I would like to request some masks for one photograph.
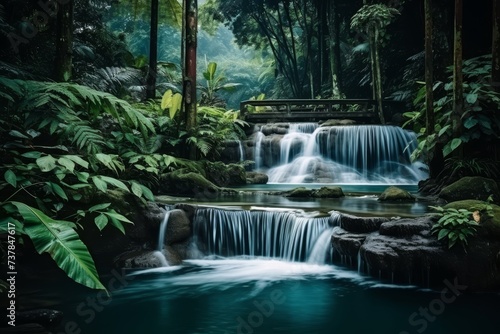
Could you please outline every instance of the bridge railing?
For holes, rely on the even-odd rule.
[[[314,112],[350,112],[354,111],[371,112],[377,113],[377,105],[375,100],[363,99],[275,99],[273,100],[248,100],[240,102],[240,111],[242,115],[264,112],[284,112],[288,113],[309,111]]]

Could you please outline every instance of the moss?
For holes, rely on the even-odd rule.
[[[456,201],[470,199],[483,200],[487,200],[490,195],[492,195],[496,203],[500,200],[500,193],[498,186],[494,180],[482,177],[464,177],[459,180],[442,189],[439,195],[439,197],[451,202],[452,201]]]
[[[381,201],[396,201],[400,202],[405,201],[415,201],[415,197],[412,195],[407,191],[397,187],[392,186],[388,188],[379,196],[378,200]]]
[[[344,197],[344,195],[343,191],[341,187],[320,187],[322,188],[316,190],[312,192],[312,197],[319,198],[335,198]]]
[[[477,231],[481,234],[489,238],[500,239],[500,206],[494,204],[490,204],[486,202],[478,200],[462,200],[449,203],[443,207],[445,208],[466,209],[472,212],[479,211],[481,215],[480,226],[482,227]],[[492,208],[488,211],[488,206]]]

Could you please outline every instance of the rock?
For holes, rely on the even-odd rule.
[[[271,123],[273,124],[268,124],[262,125],[261,129],[260,130],[265,136],[276,134],[280,135],[284,135],[288,133],[289,125],[289,123]]]
[[[398,202],[407,201],[415,201],[415,197],[409,193],[409,192],[400,188],[393,186],[386,188],[378,198],[379,201],[394,201]]]
[[[133,268],[156,268],[161,267],[165,265],[164,260],[158,251],[146,250],[135,250],[137,251],[132,251],[121,254],[115,261],[116,265],[120,268],[132,269]]]
[[[379,230],[380,235],[385,235],[399,237],[410,237],[416,235],[429,236],[431,232],[430,231],[434,223],[435,218],[431,215],[417,218],[407,218],[389,221],[381,224]]]
[[[246,180],[247,184],[266,184],[268,181],[268,175],[264,173],[256,172],[247,172],[246,175]]]
[[[297,187],[299,188],[295,188],[288,192],[287,191],[285,197],[299,198],[306,197],[310,197],[313,191],[304,187]]]
[[[321,187],[320,189],[314,190],[312,192],[311,197],[318,198],[337,198],[344,197],[344,194],[341,187]]]
[[[243,166],[238,164],[229,164],[227,165],[221,162],[206,162],[204,168],[205,168],[206,178],[217,186],[221,187],[242,185],[246,184],[246,177],[245,170]]]
[[[382,223],[386,222],[390,219],[381,217],[359,217],[347,214],[342,213],[340,219],[340,227],[347,231],[351,232],[360,233],[367,233],[377,231]]]
[[[482,236],[489,239],[500,239],[500,206],[482,201],[476,200],[463,200],[461,201],[457,201],[446,204],[443,208],[447,208],[464,209],[468,210],[472,212],[479,211],[480,219],[480,224],[477,230],[478,235]]]
[[[352,125],[356,124],[356,121],[347,119],[329,119],[331,120],[327,120],[319,125],[322,127],[332,126],[345,125]]]
[[[217,196],[217,194],[220,190],[220,188],[208,180],[201,174],[193,172],[187,172],[183,170],[179,170],[166,174],[162,174],[161,179],[159,192],[166,194],[183,195],[199,197],[205,197],[212,198]]]
[[[165,243],[168,245],[184,241],[190,237],[192,233],[192,227],[191,222],[184,211],[179,209],[174,209],[169,212],[169,218],[165,235]]]
[[[500,192],[497,183],[492,179],[481,177],[464,177],[440,190],[439,197],[449,202],[469,199],[473,199],[485,201],[492,195],[495,203],[499,203],[500,199]]]
[[[365,240],[368,234],[363,234],[351,233],[339,227],[335,227],[332,234],[331,238],[332,246],[340,255],[344,255],[352,257],[357,257],[359,250],[361,246]]]

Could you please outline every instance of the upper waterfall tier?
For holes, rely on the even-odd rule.
[[[427,167],[420,162],[412,163],[410,157],[417,144],[416,136],[414,133],[395,126],[369,125],[334,126],[319,127],[314,123],[303,123],[301,124],[289,124],[287,132],[281,135],[279,131],[273,132],[263,128],[255,134],[254,154],[256,163],[256,169],[267,173],[269,177],[269,183],[369,183],[414,184],[423,179],[427,178]]]

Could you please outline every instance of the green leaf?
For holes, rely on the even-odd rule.
[[[73,228],[74,224],[70,222],[53,219],[47,216],[42,212],[23,203],[17,202],[11,202],[18,210],[19,214],[23,217],[24,229],[32,241],[35,248],[39,254],[47,253],[53,258],[56,263],[70,278],[83,285],[93,289],[101,289],[106,290],[100,281],[95,266],[94,262],[87,248]]]
[[[94,220],[95,223],[98,228],[102,231],[102,230],[108,223],[108,217],[102,213],[101,214],[97,216]]]
[[[67,201],[68,199],[67,195],[66,194],[62,188],[57,184],[52,182],[48,182],[53,192],[63,199]]]
[[[47,172],[53,170],[55,167],[56,169],[56,160],[50,155],[47,156],[38,158],[36,161],[36,163],[39,167],[42,172]]]
[[[105,176],[98,176],[98,177],[107,183],[112,185],[123,190],[127,192],[131,192],[130,191],[126,185],[121,181],[117,179],[111,177]]]
[[[112,217],[110,217],[111,223],[114,226],[118,229],[125,235],[125,229],[123,225],[116,218]]]
[[[13,171],[9,169],[4,173],[4,177],[5,181],[11,185],[15,188],[17,187],[17,178],[14,172]]]
[[[468,129],[470,129],[474,126],[479,123],[478,119],[471,117],[468,117],[464,123],[464,127]]]
[[[94,176],[93,175],[92,180],[94,184],[100,191],[105,192],[107,191],[107,183],[99,178],[98,176]]]
[[[39,159],[42,155],[42,153],[38,151],[32,151],[30,152],[26,152],[20,155],[23,157],[28,158]]]
[[[31,138],[27,136],[16,130],[11,130],[9,133],[11,136],[24,139],[31,139]]]
[[[155,199],[153,194],[151,190],[147,187],[141,184],[139,186],[141,187],[143,194],[144,198],[145,198],[150,201],[154,201]]]
[[[112,217],[120,221],[122,221],[128,223],[133,224],[133,222],[129,220],[129,219],[113,210],[111,210],[107,212],[104,213],[109,217]]]
[[[63,156],[67,159],[68,159],[85,168],[86,169],[89,167],[89,163],[81,158],[81,157],[74,155],[67,155]]]
[[[466,100],[469,104],[473,104],[477,101],[478,95],[476,94],[470,93],[472,94],[467,94],[466,99]]]
[[[71,160],[65,157],[61,157],[56,161],[61,165],[65,167],[65,168],[71,172],[73,172],[75,167],[75,163]]]
[[[451,142],[451,149],[452,151],[459,147],[462,143],[462,140],[459,138],[454,138]]]
[[[79,181],[82,182],[87,183],[88,181],[88,177],[89,179],[90,174],[86,172],[77,172],[75,173]]]
[[[445,229],[441,229],[439,232],[438,236],[438,240],[440,240],[447,236],[450,231],[451,230]]]
[[[95,205],[88,209],[89,212],[92,212],[105,209],[107,208],[112,204],[110,203],[103,203]]]
[[[131,189],[132,193],[138,197],[142,197],[143,191],[140,185],[136,182],[132,181],[131,184]]]

